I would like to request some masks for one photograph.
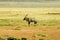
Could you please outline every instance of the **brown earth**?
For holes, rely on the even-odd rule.
[[[0,27],[0,37],[5,38],[3,39],[7,39],[9,37],[16,37],[17,39],[26,38],[28,39],[26,40],[39,40],[39,38],[44,38],[46,40],[60,40],[60,25],[56,26],[44,26],[36,27],[38,26],[34,27],[22,27],[18,29],[15,28],[17,27],[9,27],[11,28],[7,27]],[[43,35],[44,33],[45,37],[42,37],[38,35]]]

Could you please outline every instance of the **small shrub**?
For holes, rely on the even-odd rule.
[[[42,38],[38,39],[41,40],[45,40]]]
[[[46,26],[46,24],[43,24],[43,26]]]
[[[36,37],[36,35],[33,35],[33,37]]]
[[[43,35],[40,36],[45,37],[47,36],[43,34]]]
[[[19,40],[21,39],[16,39]]]
[[[9,37],[9,38],[6,39],[8,40],[17,40],[17,39],[13,37]]]
[[[36,34],[39,36],[41,36],[41,34]]]
[[[16,27],[15,30],[21,30],[21,28],[20,27]]]
[[[27,40],[27,38],[21,38],[21,40]]]
[[[39,35],[37,36],[46,37],[46,35],[44,34],[37,34]]]

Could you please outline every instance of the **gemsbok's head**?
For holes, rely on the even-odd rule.
[[[27,13],[23,19],[24,20],[26,20],[28,15]]]

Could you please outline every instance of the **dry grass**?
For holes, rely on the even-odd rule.
[[[35,40],[38,40],[39,38],[44,38],[44,40],[60,40],[60,29],[58,29],[59,26],[24,27],[24,28],[22,27],[22,28],[20,28],[20,30],[12,30],[11,29],[9,30],[9,29],[0,29],[0,35],[2,38],[7,39],[8,37],[14,37],[18,39],[21,39],[21,38],[27,38],[28,40],[32,40],[35,39]],[[43,36],[43,35],[45,35]],[[44,36],[46,36],[44,37]]]
[[[53,9],[52,7],[49,11],[49,8],[47,9],[35,8],[37,9],[31,8],[26,8],[28,9],[24,8],[20,8],[22,9],[17,9],[13,10],[15,9],[10,10],[12,9],[7,10],[9,9],[3,10],[3,8],[1,12],[0,10],[0,37],[1,37],[6,40],[8,37],[14,37],[18,39],[25,38],[27,38],[29,40],[36,40],[40,39],[49,40],[60,40],[60,17],[59,19],[60,15],[49,15],[46,13],[50,12],[60,12],[59,10],[60,10],[59,8],[58,10],[58,8],[53,10]],[[35,17],[38,21],[37,27],[36,25],[35,27],[33,23],[32,22],[30,27],[29,28],[26,21],[23,21],[24,16],[25,16],[28,12],[29,14],[28,18],[29,17]],[[48,10],[48,11],[47,12],[47,10]]]

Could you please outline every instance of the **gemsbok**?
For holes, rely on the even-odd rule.
[[[37,24],[37,20],[35,18],[31,18],[27,16],[29,15],[27,13],[23,19],[24,21],[25,19],[28,23],[28,26],[30,26],[30,23],[33,22],[35,26]]]

